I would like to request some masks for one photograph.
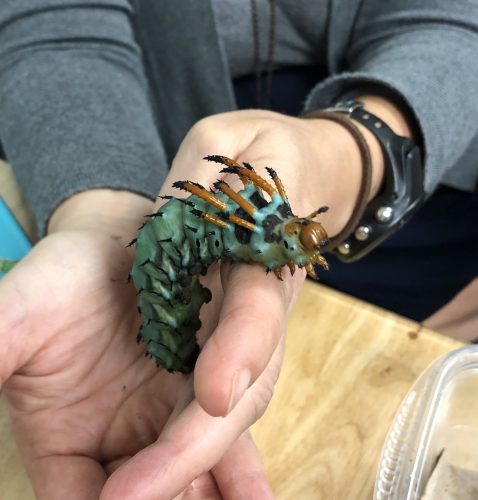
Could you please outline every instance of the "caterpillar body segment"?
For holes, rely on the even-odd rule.
[[[272,271],[282,280],[282,268],[287,265],[292,275],[296,267],[304,267],[310,276],[317,279],[314,266],[318,265],[327,268],[327,263],[320,251],[328,242],[326,231],[320,223],[311,219],[327,209],[323,206],[306,218],[295,217],[289,204],[282,183],[274,170],[268,169],[273,185],[258,175],[249,164],[240,165],[228,158],[216,155],[205,158],[225,165],[224,172],[238,174],[245,187],[236,193],[225,181],[219,180],[214,184],[215,192],[209,191],[193,181],[177,181],[174,186],[192,194],[185,199],[166,197],[169,201],[143,225],[135,242],[136,250],[134,263],[130,274],[139,296],[138,310],[145,317],[137,338],[145,343],[148,355],[169,371],[188,373],[192,371],[199,353],[196,334],[200,327],[199,313],[202,305],[211,299],[211,292],[200,283],[199,276],[204,275],[211,264],[222,259],[261,264],[267,272]],[[266,200],[262,192],[268,193],[270,199]]]

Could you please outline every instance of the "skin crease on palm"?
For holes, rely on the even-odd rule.
[[[12,420],[16,442],[39,499],[108,500],[273,498],[256,449],[246,429],[265,411],[279,373],[287,314],[305,277],[301,271],[281,282],[260,267],[246,264],[211,266],[205,281],[214,298],[201,312],[203,327],[199,333],[200,345],[204,345],[193,376],[169,374],[144,357],[144,347],[134,342],[139,324],[134,286],[125,282],[134,253],[125,247],[152,206],[150,200],[126,191],[92,190],[74,196],[58,207],[50,222],[50,232],[0,284],[0,379]],[[218,166],[200,159],[209,154],[220,154],[252,163],[261,175],[267,165],[275,168],[282,179],[295,214],[305,215],[322,205],[329,205],[331,210],[320,219],[333,237],[350,217],[360,178],[360,159],[353,141],[339,125],[322,120],[302,120],[264,111],[245,111],[213,116],[195,126],[182,143],[161,193],[182,196],[170,187],[174,180],[191,179],[207,186],[222,177],[235,188],[241,187],[233,176],[220,175]],[[250,373],[250,384],[244,396],[233,376],[245,369]],[[234,386],[238,392],[235,398],[230,395]]]

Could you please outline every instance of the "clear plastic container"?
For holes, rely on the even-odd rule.
[[[428,482],[444,450],[460,448],[460,454],[468,454],[465,467],[478,478],[478,345],[471,345],[454,351],[434,362],[417,380],[403,401],[390,428],[382,453],[375,485],[374,500],[422,500]],[[474,462],[477,466],[477,470],[469,466]],[[456,498],[466,498],[464,494]],[[429,498],[445,498],[439,496]]]

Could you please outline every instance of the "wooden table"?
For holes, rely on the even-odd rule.
[[[274,397],[265,415],[253,428],[253,433],[263,457],[276,497],[280,500],[371,500],[378,460],[386,434],[396,409],[414,381],[430,362],[462,344],[423,328],[415,323],[316,284],[306,283],[290,319],[285,363]],[[0,500],[31,500],[33,496],[10,435],[4,404],[0,402]]]
[[[417,377],[432,361],[463,344],[421,327],[416,323],[321,286],[307,283],[290,318],[285,362],[274,397],[263,419],[254,426],[253,433],[264,459],[270,480],[277,498],[281,500],[371,500],[379,457],[386,434],[399,404]]]

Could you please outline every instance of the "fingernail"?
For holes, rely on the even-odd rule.
[[[249,369],[245,369],[241,371],[237,371],[233,377],[230,396],[228,405],[227,414],[229,414],[239,401],[242,397],[248,388],[251,380],[251,373]]]

